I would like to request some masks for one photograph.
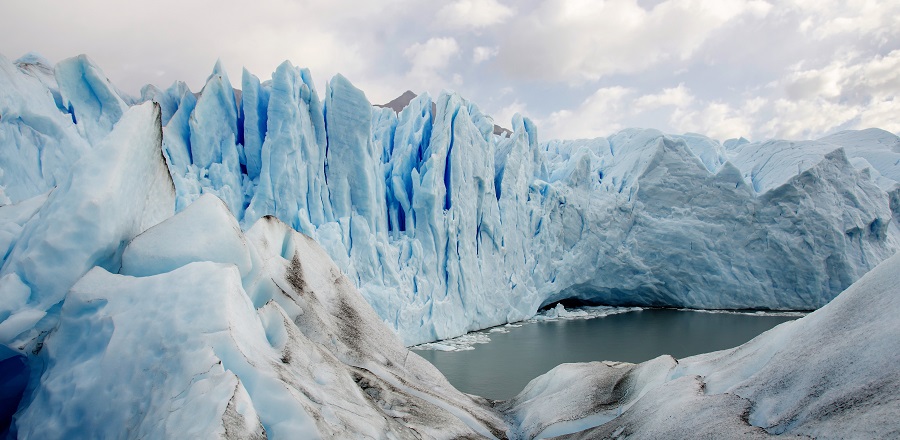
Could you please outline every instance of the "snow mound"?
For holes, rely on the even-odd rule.
[[[234,267],[209,263],[194,263],[163,275],[141,278],[114,275],[98,267],[87,274],[72,288],[61,311],[59,327],[45,342],[47,368],[32,402],[17,418],[19,436],[33,438],[70,438],[75,437],[114,438],[126,433],[132,437],[165,437],[220,438],[229,435],[262,438],[266,435],[247,391],[265,389],[285,407],[290,401],[287,389],[279,393],[271,378],[261,374],[240,380],[235,372],[265,368],[267,359],[259,348],[267,345],[262,326],[241,289],[240,279]],[[311,417],[296,410],[290,428],[272,423],[270,434],[310,436]],[[53,423],[47,423],[46,414],[54,414]]]

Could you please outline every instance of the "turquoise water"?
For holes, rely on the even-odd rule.
[[[464,392],[494,399],[509,399],[522,390],[529,381],[562,363],[610,360],[638,363],[666,354],[679,358],[738,346],[778,324],[794,319],[798,316],[761,316],[750,314],[716,313],[663,309],[645,309],[598,318],[525,323],[517,328],[501,327],[492,332],[480,332],[473,339],[490,339],[489,343],[470,344],[475,349],[460,351],[416,350],[417,353],[435,365],[455,387]]]

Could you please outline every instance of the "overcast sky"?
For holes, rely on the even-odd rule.
[[[321,94],[328,79],[339,71],[365,92],[372,103],[385,103],[408,89],[437,95],[442,89],[457,90],[505,126],[516,111],[534,119],[542,139],[604,136],[626,127],[652,127],[671,133],[697,132],[721,139],[742,136],[755,140],[774,137],[798,139],[813,138],[842,129],[876,127],[900,133],[900,0],[869,1],[795,0],[466,0],[306,1],[160,0],[149,2],[106,0],[0,0],[0,54],[12,59],[34,50],[54,62],[82,53],[88,54],[120,89],[135,95],[146,82],[165,88],[177,79],[199,91],[218,58],[223,62],[234,86],[239,88],[242,66],[264,80],[286,59],[311,70]]]

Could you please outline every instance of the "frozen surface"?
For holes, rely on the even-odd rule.
[[[562,304],[558,304],[553,308],[547,309],[524,321],[525,323],[544,322],[550,322],[564,320],[575,320],[599,318],[617,314],[644,310],[638,307],[609,307],[605,306],[585,307],[573,310],[567,310]],[[486,344],[491,342],[491,333],[508,333],[524,324],[507,324],[473,332],[453,338],[417,345],[411,348],[421,350],[460,351],[473,350],[476,344]]]
[[[184,94],[164,133],[180,211],[203,192],[219,195],[246,230],[261,217],[270,214],[318,241],[381,316],[409,344],[452,338],[471,331],[529,318],[543,305],[570,298],[614,306],[659,306],[726,309],[813,310],[824,304],[897,249],[897,230],[892,218],[900,209],[900,190],[897,184],[898,137],[879,130],[839,133],[817,141],[719,142],[697,134],[670,136],[654,130],[627,129],[606,139],[539,142],[536,126],[526,118],[515,117],[509,137],[492,135],[493,122],[472,103],[453,93],[417,96],[399,113],[369,106],[364,94],[341,76],[332,78],[321,100],[309,72],[285,62],[264,83],[247,71],[242,77],[243,98],[237,102],[219,65],[193,107],[191,93]],[[173,106],[169,93],[147,93]]]

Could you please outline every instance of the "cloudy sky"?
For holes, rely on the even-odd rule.
[[[178,78],[199,91],[217,59],[222,60],[234,85],[239,87],[242,66],[265,80],[284,59],[310,69],[321,92],[327,79],[339,71],[364,90],[372,103],[385,103],[408,89],[437,95],[442,89],[457,90],[505,126],[516,111],[535,119],[543,139],[605,136],[625,127],[653,127],[672,133],[697,132],[721,139],[742,136],[755,140],[774,137],[805,139],[848,128],[878,127],[900,133],[900,0],[523,0],[383,0],[262,0],[255,2],[192,0],[141,2],[106,0],[0,0],[0,54],[12,59],[34,50],[54,62],[83,52],[91,56],[119,88],[135,95],[146,82],[165,87]]]

